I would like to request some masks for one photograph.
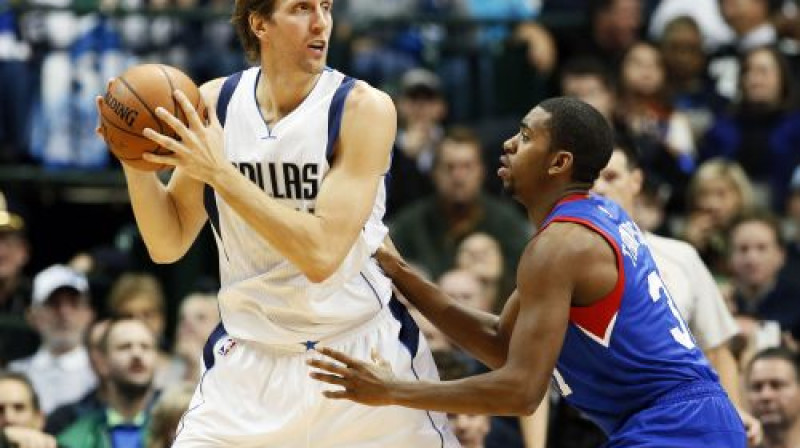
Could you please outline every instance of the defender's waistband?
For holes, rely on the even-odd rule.
[[[671,390],[653,401],[652,405],[656,406],[676,403],[709,396],[714,396],[727,397],[726,393],[718,383],[711,381],[699,380],[680,385]]]

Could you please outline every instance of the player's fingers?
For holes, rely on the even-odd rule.
[[[309,377],[319,381],[324,382],[335,385],[345,386],[348,382],[346,379],[340,376],[318,372],[312,372]]]
[[[331,349],[327,347],[323,347],[318,351],[323,354],[346,365],[346,366],[351,367],[360,366],[361,362],[341,352]]]
[[[340,391],[323,391],[323,395],[327,398],[334,399],[349,399],[351,398],[351,394],[346,390],[342,390]]]
[[[345,376],[349,374],[347,367],[342,366],[342,365],[329,362],[319,359],[312,359],[308,361],[308,365],[323,370],[327,372],[334,373],[341,376]]]
[[[168,149],[176,153],[182,154],[186,152],[186,151],[183,145],[174,139],[159,133],[150,128],[145,128],[142,133],[145,137],[156,143],[160,146],[164,148]]]
[[[182,140],[186,142],[191,140],[193,137],[188,127],[176,117],[164,108],[162,107],[157,107],[155,111],[156,115],[178,134]]]
[[[153,163],[170,165],[171,166],[176,166],[179,164],[179,160],[173,155],[161,155],[148,152],[144,152],[141,156],[142,160]]]
[[[174,90],[174,96],[187,118],[187,121],[191,129],[200,129],[204,127],[204,124],[195,107],[181,90]]]

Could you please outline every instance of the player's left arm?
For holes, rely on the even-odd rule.
[[[182,138],[181,143],[150,132],[148,136],[176,153],[170,156],[148,155],[147,160],[181,166],[193,176],[210,185],[256,232],[314,282],[322,282],[336,271],[354,243],[367,220],[372,209],[379,185],[389,167],[390,155],[396,132],[396,112],[392,100],[384,93],[359,81],[350,93],[346,101],[333,165],[321,184],[314,214],[298,211],[272,198],[244,176],[222,156],[219,122],[212,110],[212,122],[208,127],[202,124],[184,95],[176,95],[191,124],[188,129],[167,113],[159,112],[159,116],[170,124]]]
[[[520,304],[510,341],[508,356],[504,365],[497,370],[484,374],[448,382],[422,382],[398,380],[388,371],[375,363],[365,363],[338,352],[325,348],[319,351],[338,362],[317,359],[309,361],[310,365],[324,371],[310,374],[316,379],[339,386],[344,389],[325,392],[328,398],[347,399],[370,405],[394,405],[459,414],[530,415],[535,411],[543,399],[564,340],[572,297],[578,273],[568,267],[584,264],[586,253],[573,244],[575,233],[549,228],[527,246],[519,264],[517,279]]]

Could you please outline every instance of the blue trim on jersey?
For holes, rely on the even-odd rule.
[[[204,206],[211,224],[220,241],[222,240],[219,212],[217,205],[215,192],[212,187],[206,184],[204,187],[203,198]]]
[[[429,421],[440,438],[441,448],[444,448],[445,445],[444,436],[440,429],[436,425],[431,414],[431,411],[425,411],[427,417]],[[414,357],[412,356],[410,364],[412,372],[417,380],[418,381],[420,380],[420,376],[416,371],[414,364]]]
[[[397,321],[401,324],[401,328],[398,337],[400,341],[410,352],[412,359],[416,356],[419,345],[419,329],[416,323],[413,319],[404,305],[393,296],[389,302],[389,307],[392,314]]]
[[[373,292],[375,295],[377,301],[378,301],[380,309],[384,308],[383,307],[383,304],[378,293],[376,289],[370,282],[364,274],[362,271],[360,274],[361,276]]]
[[[334,146],[339,136],[344,107],[347,96],[354,86],[357,79],[347,76],[345,76],[340,85],[335,92],[329,108],[328,119],[328,139],[327,143],[326,154],[329,164],[332,163]]]
[[[243,72],[241,71],[229,76],[224,82],[221,88],[217,102],[216,113],[217,111],[217,116],[222,126],[224,127],[227,114],[227,108],[233,93],[238,85]]]
[[[203,349],[203,360],[206,370],[211,369],[214,365],[215,361],[214,354],[214,347],[217,342],[224,337],[227,336],[227,332],[223,324],[220,322],[210,335]]]

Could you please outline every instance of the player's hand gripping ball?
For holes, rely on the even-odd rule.
[[[174,90],[180,90],[186,95],[202,118],[206,116],[205,106],[197,86],[189,77],[177,68],[160,64],[144,64],[132,67],[118,77],[111,80],[103,97],[98,99],[100,122],[99,132],[104,138],[111,152],[124,163],[141,170],[152,171],[169,168],[165,165],[149,162],[142,159],[142,153],[168,154],[172,153],[142,135],[142,131],[147,127],[179,140],[180,139],[170,127],[156,116],[156,107],[163,107],[187,125],[186,117],[174,97]]]

